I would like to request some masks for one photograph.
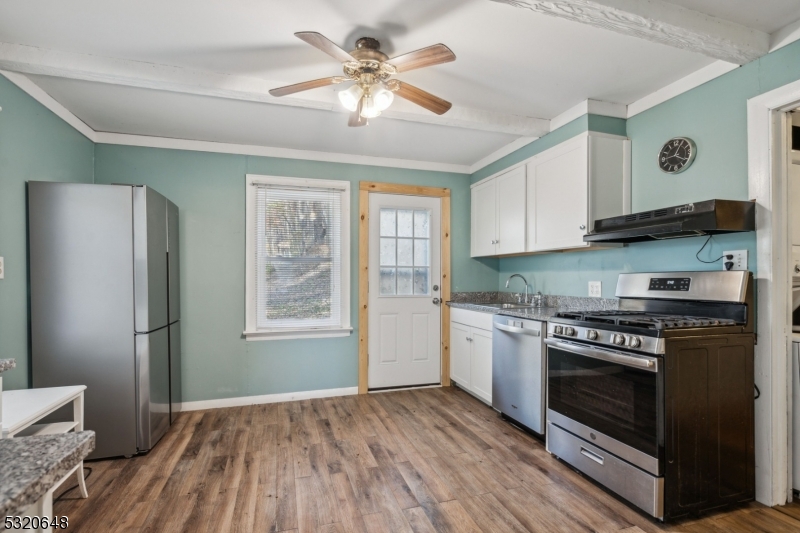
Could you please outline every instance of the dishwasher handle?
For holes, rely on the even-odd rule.
[[[521,334],[532,336],[541,336],[541,331],[532,329],[527,329],[519,327],[510,326],[498,323],[494,323],[494,327],[502,331],[510,333]]]

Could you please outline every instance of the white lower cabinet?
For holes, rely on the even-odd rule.
[[[456,317],[451,316],[450,335],[450,377],[458,386],[490,404],[492,397],[492,331],[484,328],[490,327],[492,315],[484,313],[468,311],[457,309],[458,313],[452,313]]]

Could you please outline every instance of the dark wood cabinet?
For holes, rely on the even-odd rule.
[[[752,334],[685,338],[669,343],[666,354],[664,431],[666,463],[665,472],[665,520],[733,503],[753,500],[755,494],[754,434],[754,339]]]

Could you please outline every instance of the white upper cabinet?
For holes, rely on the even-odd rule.
[[[606,247],[610,245],[591,245],[583,241],[583,236],[589,231],[596,220],[630,213],[630,141],[623,137],[599,133],[586,132],[536,155],[505,172],[472,185],[472,257]]]
[[[497,247],[496,254],[501,255],[525,252],[526,242],[526,229],[525,225],[526,217],[526,170],[524,166],[520,166],[496,178],[497,186]]]
[[[588,138],[580,138],[575,140],[569,141],[540,154],[528,163],[527,204],[527,222],[528,228],[527,251],[553,250],[584,245],[582,238],[588,226],[588,189],[587,185],[588,165]]]
[[[526,203],[526,170],[524,164],[472,188],[471,201],[471,257],[483,256],[502,255],[524,252],[526,243],[525,235]]]

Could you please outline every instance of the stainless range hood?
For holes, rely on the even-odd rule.
[[[739,201],[715,199],[604,219],[596,220],[591,231],[583,238],[585,242],[600,243],[626,243],[706,235],[751,231],[755,231],[755,203],[750,201]]]

